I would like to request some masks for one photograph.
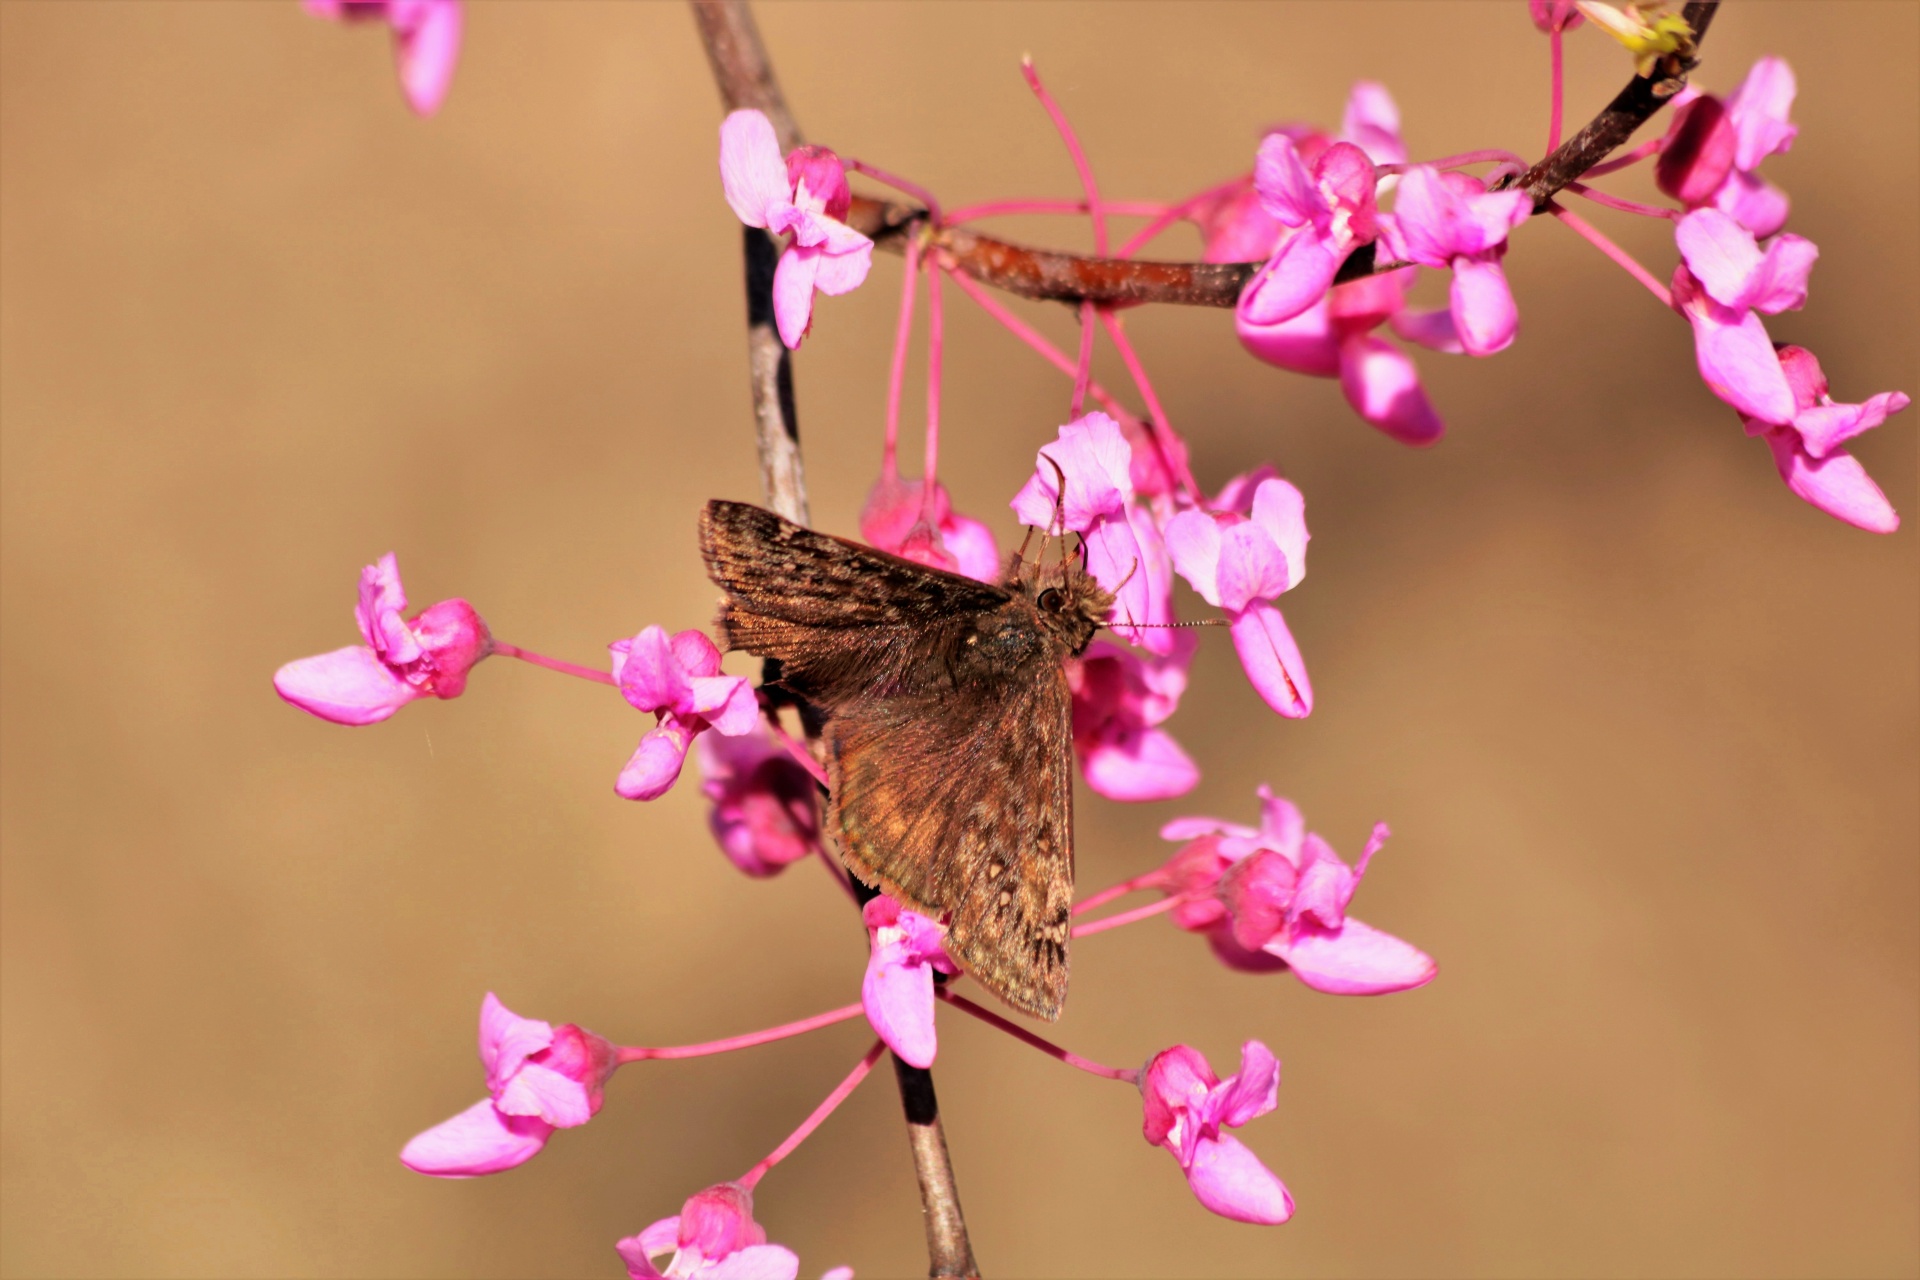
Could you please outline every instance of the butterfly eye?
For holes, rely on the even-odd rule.
[[[1049,612],[1059,612],[1064,602],[1063,594],[1057,589],[1049,588],[1040,594],[1037,602],[1040,608]]]

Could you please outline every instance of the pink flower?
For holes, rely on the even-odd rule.
[[[462,11],[458,0],[304,0],[307,11],[314,16],[337,21],[385,20],[392,29],[397,63],[403,93],[411,109],[423,116],[435,113],[446,95],[457,60],[462,30]]]
[[[1284,1184],[1239,1140],[1221,1130],[1241,1125],[1276,1108],[1280,1063],[1262,1043],[1250,1040],[1243,1045],[1240,1070],[1223,1082],[1215,1075],[1203,1054],[1187,1045],[1177,1045],[1151,1058],[1139,1081],[1144,1104],[1143,1134],[1149,1142],[1173,1153],[1198,1200],[1210,1211],[1238,1221],[1277,1226],[1292,1217],[1294,1203]]]
[[[924,480],[906,481],[890,471],[881,476],[870,491],[860,519],[861,535],[870,545],[932,567],[995,583],[1000,580],[1002,565],[996,541],[985,523],[954,513],[947,489],[936,481],[929,497]]]
[[[656,1221],[637,1235],[619,1240],[615,1247],[626,1264],[630,1280],[796,1280],[799,1264],[796,1254],[782,1246],[767,1244],[765,1230],[752,1217],[752,1193],[739,1183],[728,1182],[698,1192],[686,1202],[680,1215]],[[672,1258],[664,1272],[656,1267],[653,1259],[672,1253]]]
[[[1068,663],[1067,676],[1073,695],[1073,733],[1082,772],[1090,788],[1106,798],[1122,801],[1166,800],[1189,792],[1199,781],[1199,768],[1171,736],[1157,727],[1172,715],[1185,688],[1188,668],[1198,647],[1198,638],[1189,632],[1173,632],[1173,649],[1168,655],[1141,655],[1104,641],[1095,641],[1081,658]]]
[[[1575,7],[1573,0],[1528,0],[1529,14],[1535,26],[1542,32],[1549,32],[1553,30],[1570,31],[1580,26],[1585,20]]]
[[[1183,900],[1172,912],[1177,926],[1206,934],[1224,964],[1252,973],[1289,968],[1309,987],[1330,994],[1375,995],[1422,986],[1438,973],[1432,958],[1407,943],[1348,916],[1345,912],[1371,859],[1389,835],[1386,824],[1377,824],[1357,865],[1349,869],[1322,837],[1306,831],[1297,807],[1262,786],[1263,818],[1258,831],[1208,818],[1178,819],[1162,828],[1163,837],[1187,842],[1163,870],[1162,890]]]
[[[1779,362],[1794,398],[1795,411],[1789,423],[1779,424],[1743,414],[1747,433],[1765,438],[1783,480],[1793,494],[1841,520],[1872,532],[1891,533],[1899,527],[1898,515],[1861,464],[1838,444],[1877,425],[1911,403],[1907,394],[1897,391],[1876,394],[1860,405],[1833,402],[1824,373],[1810,350],[1789,345],[1778,349]]]
[[[1088,569],[1101,586],[1116,596],[1110,628],[1124,639],[1158,655],[1172,653],[1172,634],[1160,625],[1171,621],[1171,567],[1159,529],[1147,511],[1135,504],[1130,448],[1118,424],[1104,413],[1093,412],[1060,427],[1057,441],[1040,449],[1035,471],[1010,504],[1023,523],[1057,534],[1079,532],[1085,540]],[[1062,476],[1066,485],[1063,500],[1059,494]]]
[[[427,695],[450,699],[463,693],[470,669],[492,651],[492,640],[483,620],[463,598],[438,602],[409,621],[402,617],[408,603],[392,552],[362,570],[355,618],[366,643],[290,662],[275,672],[274,687],[283,699],[323,719],[345,725],[364,725],[383,721],[408,702]]]
[[[744,224],[794,236],[776,267],[773,294],[775,317],[783,343],[796,349],[810,327],[813,291],[841,296],[863,283],[871,266],[872,241],[843,223],[852,199],[842,164],[832,150],[803,146],[782,160],[773,127],[763,114],[753,109],[732,112],[721,125],[720,166],[726,200]]]
[[[808,771],[758,726],[742,736],[702,735],[694,743],[703,779],[701,790],[710,802],[709,825],[723,853],[741,870],[756,879],[772,876],[821,847],[816,784]]]
[[[1376,238],[1375,171],[1364,150],[1350,143],[1333,143],[1308,167],[1290,136],[1271,133],[1261,144],[1256,158],[1255,185],[1262,209],[1278,223],[1299,230],[1280,241],[1266,265],[1247,283],[1235,312],[1253,325],[1272,325],[1298,315],[1326,293],[1348,251]]]
[[[1791,234],[1777,237],[1763,254],[1751,233],[1733,218],[1715,209],[1699,209],[1680,219],[1675,236],[1683,259],[1672,283],[1673,306],[1693,327],[1699,373],[1712,391],[1743,414],[1774,423],[1787,424],[1795,413],[1794,398],[1765,328],[1755,310],[1771,314],[1801,306],[1806,296],[1807,280],[1818,251],[1810,242]]]
[[[414,1171],[440,1177],[461,1178],[500,1172],[528,1161],[543,1148],[555,1129],[582,1125],[601,1109],[603,1084],[617,1067],[613,1044],[571,1023],[560,1027],[514,1015],[490,992],[482,1003],[478,1049],[487,1073],[489,1098],[412,1139],[401,1152],[401,1161]]]
[[[1796,90],[1794,75],[1785,60],[1769,57],[1758,60],[1729,100],[1724,102],[1710,94],[1691,94],[1681,101],[1670,125],[1656,169],[1656,180],[1661,189],[1691,210],[1709,205],[1734,218],[1760,239],[1776,234],[1787,220],[1790,204],[1787,195],[1757,175],[1764,158],[1789,150],[1798,132],[1788,117]]]
[[[749,733],[760,723],[756,694],[747,678],[719,675],[721,654],[699,630],[686,630],[669,638],[662,627],[650,626],[631,639],[611,643],[612,671],[621,692],[634,707],[657,714],[657,725],[645,735],[616,781],[616,792],[626,799],[651,800],[667,791],[679,776],[688,747],[696,736],[709,727],[729,737]]]
[[[915,1067],[930,1068],[936,1056],[934,973],[954,974],[960,971],[943,948],[944,926],[902,906],[884,894],[867,901],[862,915],[870,934],[870,957],[862,985],[862,1000],[868,1020],[876,1032],[899,1057]]]
[[[1307,535],[1303,499],[1297,488],[1267,471],[1235,482],[1218,498],[1216,511],[1189,509],[1178,514],[1168,523],[1166,542],[1175,569],[1210,603],[1224,610],[1231,620],[1235,648],[1253,686],[1275,711],[1292,718],[1304,717],[1312,710],[1312,692],[1300,652],[1272,599],[1298,584],[1304,575]]]
[[[1415,165],[1402,175],[1393,213],[1383,220],[1383,235],[1395,257],[1431,267],[1451,267],[1453,275],[1449,298],[1453,327],[1467,355],[1489,356],[1511,344],[1517,330],[1517,310],[1500,264],[1509,231],[1531,217],[1531,199],[1521,191],[1488,192],[1480,180],[1459,172],[1443,173],[1429,166]]]

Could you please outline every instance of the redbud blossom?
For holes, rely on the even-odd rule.
[[[1786,61],[1771,57],[1758,60],[1735,92],[1725,102],[1709,94],[1688,91],[1678,100],[1655,172],[1660,189],[1690,209],[1712,206],[1734,218],[1759,238],[1771,237],[1786,223],[1790,205],[1788,196],[1756,173],[1764,158],[1790,150],[1798,129],[1788,118],[1796,90],[1794,75]]]
[[[1221,1082],[1202,1053],[1186,1045],[1177,1045],[1151,1058],[1139,1081],[1144,1105],[1143,1133],[1149,1143],[1166,1148],[1177,1160],[1197,1199],[1210,1211],[1238,1221],[1277,1226],[1290,1218],[1295,1205],[1284,1184],[1238,1139],[1222,1132],[1276,1109],[1280,1064],[1263,1043],[1251,1040],[1243,1044],[1240,1071]]]
[[[1549,32],[1557,28],[1563,31],[1570,31],[1580,26],[1584,21],[1573,0],[1528,0],[1529,15],[1535,26],[1542,32]]]
[[[757,699],[749,679],[719,675],[721,654],[699,630],[682,631],[669,638],[662,627],[650,626],[631,639],[611,643],[612,671],[621,692],[635,708],[656,713],[658,723],[643,738],[616,781],[616,792],[626,799],[651,800],[666,792],[679,777],[688,747],[696,736],[710,727],[729,737],[749,733],[760,723]]]
[[[772,125],[760,111],[742,110],[731,113],[721,125],[720,166],[726,200],[743,223],[777,234],[791,232],[793,239],[779,260],[773,285],[774,316],[784,345],[796,349],[810,327],[813,291],[840,296],[862,284],[871,268],[872,241],[843,222],[852,200],[841,161],[826,148],[802,147],[783,161]]]
[[[811,775],[758,724],[752,732],[738,736],[703,734],[695,740],[694,748],[703,779],[700,789],[710,802],[709,826],[722,852],[744,873],[756,878],[769,877],[820,848],[817,787]]]
[[[491,652],[493,642],[484,622],[465,599],[439,601],[409,621],[402,616],[408,604],[393,553],[362,569],[355,620],[366,643],[290,662],[275,672],[274,687],[283,699],[320,718],[348,726],[379,723],[416,698],[431,696],[447,699],[461,695],[472,667]]]
[[[1256,157],[1255,184],[1263,210],[1280,224],[1299,229],[1281,241],[1270,259],[1247,284],[1237,304],[1237,313],[1254,325],[1271,325],[1298,315],[1327,292],[1341,263],[1352,248],[1372,241],[1377,234],[1374,167],[1363,150],[1347,142],[1330,145],[1308,168],[1291,137],[1274,133],[1263,140]]]
[[[765,1230],[752,1217],[752,1193],[739,1183],[728,1182],[698,1192],[686,1202],[680,1215],[656,1221],[637,1235],[619,1240],[615,1246],[633,1280],[795,1280],[799,1266],[798,1256],[786,1247],[767,1243]],[[664,1272],[656,1267],[654,1258],[673,1255]],[[838,1269],[827,1274],[851,1279],[851,1270]]]
[[[1747,432],[1764,438],[1773,454],[1777,469],[1792,493],[1829,514],[1868,531],[1887,533],[1898,529],[1899,517],[1860,463],[1838,445],[1846,439],[1877,426],[1910,403],[1907,394],[1897,391],[1876,394],[1860,405],[1833,402],[1825,376],[1812,352],[1790,345],[1779,348],[1778,359],[1794,397],[1795,413],[1787,425],[1742,415]]]
[[[1521,191],[1488,192],[1481,181],[1463,172],[1441,172],[1428,165],[1411,166],[1402,176],[1392,214],[1382,218],[1382,234],[1394,257],[1431,267],[1451,267],[1453,274],[1449,295],[1452,324],[1467,355],[1488,356],[1510,346],[1517,330],[1517,310],[1501,266],[1509,231],[1531,217],[1531,198]]]
[[[1312,691],[1300,652],[1272,599],[1298,584],[1304,576],[1307,533],[1302,495],[1293,485],[1267,472],[1251,485],[1236,483],[1221,495],[1220,510],[1191,509],[1179,513],[1167,524],[1166,543],[1175,569],[1210,603],[1224,610],[1231,620],[1235,647],[1250,681],[1272,709],[1289,718],[1305,717],[1312,710]]]
[[[998,582],[1003,568],[995,538],[986,524],[954,512],[946,487],[934,481],[932,494],[927,494],[925,480],[904,480],[894,474],[883,474],[871,489],[860,519],[861,536],[872,546],[921,563],[988,582]]]
[[[1171,621],[1171,568],[1159,528],[1145,509],[1135,504],[1130,448],[1118,424],[1104,413],[1092,412],[1061,427],[1056,441],[1040,449],[1035,471],[1010,504],[1022,522],[1055,534],[1078,532],[1085,540],[1088,570],[1116,598],[1110,626],[1115,634],[1157,655],[1172,653],[1172,633],[1160,625]],[[1059,496],[1062,476],[1065,483],[1064,499]],[[1055,524],[1056,503],[1061,513]]]
[[[614,1047],[604,1039],[571,1023],[554,1029],[549,1023],[515,1016],[490,992],[482,1004],[478,1049],[487,1073],[489,1098],[412,1139],[401,1152],[401,1161],[416,1172],[442,1177],[461,1178],[500,1172],[528,1161],[543,1148],[555,1129],[582,1125],[601,1108],[603,1084],[617,1067]]]
[[[1198,637],[1189,632],[1175,632],[1170,654],[1144,656],[1103,640],[1094,642],[1082,657],[1067,664],[1067,677],[1073,696],[1073,735],[1082,773],[1090,789],[1106,798],[1121,801],[1167,800],[1189,792],[1199,781],[1199,768],[1173,738],[1158,726],[1172,715],[1187,684],[1187,672],[1198,646]]]
[[[458,56],[462,26],[462,11],[458,0],[305,0],[305,8],[315,16],[337,21],[386,20],[393,33],[396,60],[403,93],[410,107],[419,115],[432,115],[439,107],[449,87]]]
[[[870,957],[862,985],[862,1002],[872,1028],[903,1061],[920,1068],[932,1067],[937,1053],[934,982],[935,972],[951,975],[960,972],[942,945],[946,929],[937,922],[901,906],[885,894],[867,901],[862,916],[870,935]]]
[[[1675,229],[1683,261],[1672,282],[1673,307],[1693,325],[1699,374],[1715,394],[1744,414],[1774,423],[1789,423],[1795,411],[1794,398],[1757,310],[1769,314],[1799,307],[1805,301],[1808,278],[1818,251],[1810,242],[1791,234],[1777,237],[1763,254],[1751,233],[1731,217],[1715,209],[1699,209],[1683,217]]]

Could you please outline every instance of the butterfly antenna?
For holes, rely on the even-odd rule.
[[[1049,455],[1041,452],[1040,457],[1046,461],[1056,473],[1057,487],[1054,508],[1048,527],[1044,532],[1042,546],[1035,563],[1034,584],[1037,588],[1042,575],[1046,551],[1055,529],[1059,529],[1059,536],[1064,537],[1066,530],[1064,526],[1064,494],[1066,483],[1064,472],[1059,463]]]
[[[1026,527],[1026,532],[1020,547],[1013,557],[1008,572],[1009,579],[1017,580],[1025,561],[1026,554],[1031,542],[1035,529],[1030,525]]]

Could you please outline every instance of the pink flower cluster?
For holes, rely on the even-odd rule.
[[[735,1181],[706,1188],[688,1199],[679,1215],[656,1221],[635,1236],[620,1240],[615,1246],[633,1280],[796,1280],[799,1268],[798,1256],[784,1246],[767,1243],[766,1231],[752,1217],[752,1191]],[[854,1271],[848,1267],[836,1267],[823,1274],[822,1280],[853,1280]],[[658,1268],[655,1258],[671,1257],[664,1271]]]

